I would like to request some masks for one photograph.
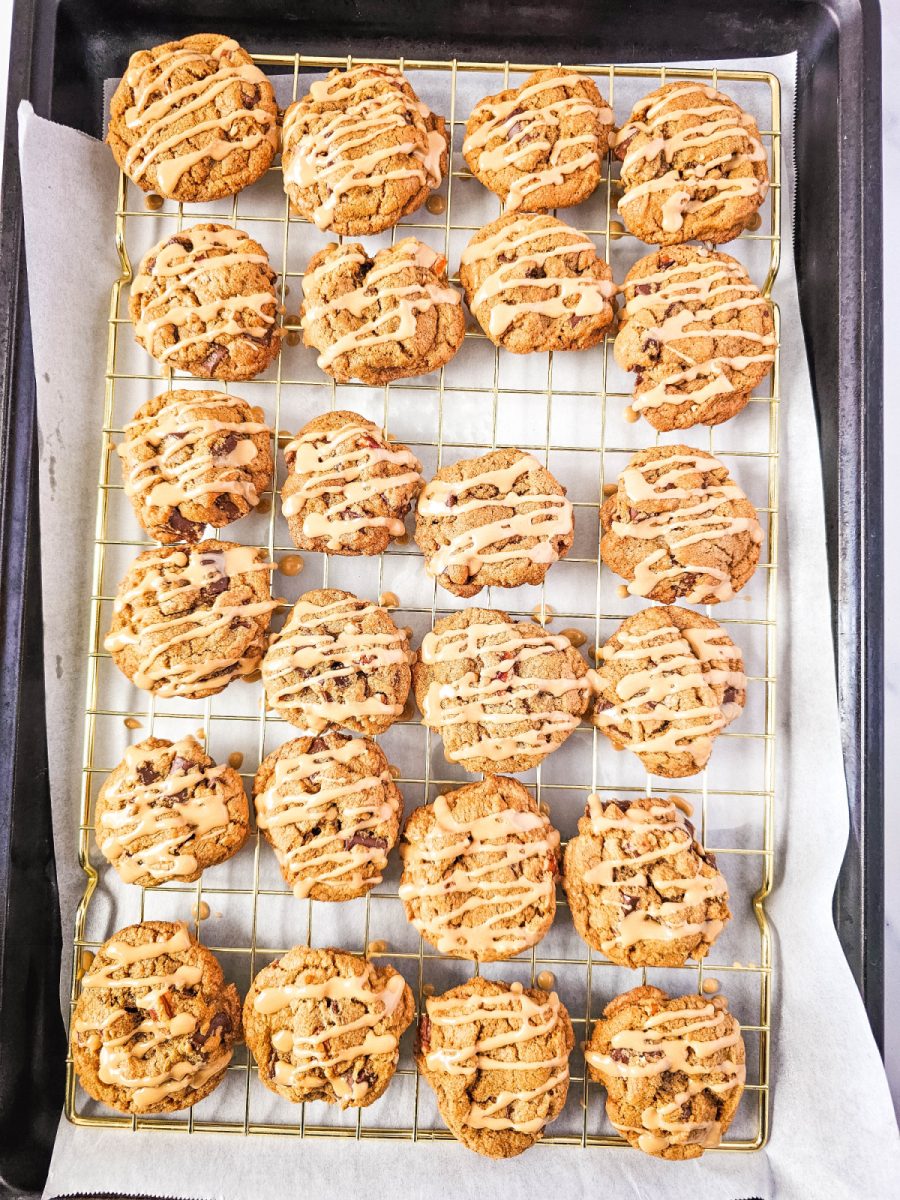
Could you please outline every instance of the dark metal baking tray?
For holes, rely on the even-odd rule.
[[[108,0],[15,0],[0,228],[0,830],[0,1187],[5,1195],[31,1195],[42,1187],[62,1096],[64,1037],[58,1006],[60,931],[51,833],[43,686],[35,396],[28,317],[15,113],[20,98],[30,98],[37,112],[100,137],[102,81],[121,72],[131,50],[199,31],[224,30],[257,52],[277,52],[296,45],[308,53],[620,63],[798,52],[796,259],[803,318],[821,440],[845,770],[850,802],[851,836],[834,902],[836,925],[880,1045],[883,1024],[882,403],[880,16],[877,0],[558,0],[549,5],[532,0],[419,0],[414,6],[392,0]]]

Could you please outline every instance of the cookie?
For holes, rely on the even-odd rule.
[[[119,166],[139,188],[180,202],[201,203],[232,195],[257,180],[269,168],[278,146],[278,110],[272,86],[247,53],[233,39],[214,34],[199,34],[131,54],[126,71],[113,94],[107,141]]]
[[[644,416],[653,427],[663,432],[699,424],[714,425],[731,418],[747,404],[752,390],[771,372],[777,343],[771,307],[737,259],[699,247],[675,245],[641,258],[627,274],[622,290],[626,300],[614,349],[617,365],[636,374],[631,411]]]
[[[124,489],[132,504],[139,524],[157,542],[199,541],[207,525],[220,529],[251,511],[272,479],[271,432],[260,411],[239,398],[212,391],[173,390],[161,394],[141,406],[124,429],[123,441],[116,448],[122,462]]]
[[[499,449],[477,458],[464,459],[439,470],[418,497],[415,539],[425,557],[427,570],[446,590],[463,597],[475,596],[484,586],[516,587],[525,584],[540,585],[552,563],[566,556],[574,540],[574,509],[565,498],[565,489],[535,457],[516,449]]]
[[[641,986],[616,997],[604,1010],[604,1017],[596,1022],[585,1053],[589,1076],[607,1089],[607,1114],[618,1132],[633,1146],[650,1155],[669,1160],[685,1160],[700,1157],[705,1149],[719,1145],[733,1118],[745,1084],[745,1049],[738,1022],[728,1011],[726,997],[718,995],[710,999],[695,994],[672,998],[656,987]]]
[[[400,848],[403,870],[399,891],[409,921],[425,939],[442,954],[485,962],[510,958],[536,944],[550,928],[555,914],[559,835],[526,788],[513,778],[489,775],[484,779],[436,797],[433,804],[415,809],[406,823]]]
[[[561,207],[566,208],[585,201],[599,185],[614,116],[592,79],[567,68],[552,68],[533,72],[518,89],[508,89],[480,101],[468,119],[462,151],[470,170],[484,185],[504,199],[504,211],[544,212]]]
[[[585,349],[600,343],[615,314],[610,301],[616,292],[609,267],[598,254],[590,238],[549,215],[510,213],[483,227],[472,238],[461,256],[460,279],[471,312],[491,342],[515,353]]]
[[[285,881],[297,897],[328,902],[359,898],[381,882],[388,856],[398,837],[403,801],[386,758],[377,744],[330,729],[319,736],[294,739],[268,755],[257,770],[253,788],[257,824],[275,851]]]
[[[439,1112],[456,1138],[473,1151],[492,1158],[510,1158],[523,1152],[540,1140],[547,1125],[557,1118],[564,1106],[569,1082],[569,1056],[574,1044],[573,1028],[567,1012],[556,993],[523,988],[519,982],[508,984],[477,977],[439,996],[427,998],[420,1023],[416,1057],[420,1072],[435,1091]]]
[[[199,699],[219,693],[231,680],[249,675],[258,668],[265,648],[271,613],[278,603],[271,598],[270,575],[273,566],[261,549],[208,539],[194,546],[153,548],[138,555],[120,584],[114,601],[111,628],[103,643],[116,665],[138,687],[164,697]]]
[[[727,242],[741,233],[766,197],[769,183],[767,156],[755,120],[727,96],[700,80],[667,83],[640,100],[626,123],[612,139],[616,154],[622,161],[621,180],[623,191],[617,209],[628,231],[644,241],[666,246],[695,239],[715,243]]]
[[[704,959],[729,917],[727,884],[716,865],[715,857],[697,841],[687,802],[676,796],[604,801],[598,794],[590,795],[585,815],[578,822],[578,835],[568,841],[565,852],[563,882],[575,928],[586,943],[622,967],[681,967],[690,959]]]
[[[200,378],[230,381],[252,380],[279,355],[282,331],[277,324],[276,275],[262,246],[242,231],[222,224],[197,224],[158,243],[143,259],[131,287],[129,310],[137,341],[160,363]]]
[[[76,1073],[86,1094],[114,1109],[140,1115],[172,1112],[197,1104],[222,1082],[236,1043],[241,1040],[241,1005],[235,985],[225,982],[221,966],[213,954],[190,934],[182,923],[147,921],[122,929],[100,947],[82,980],[71,1023],[71,1050]]]
[[[709,453],[683,445],[664,444],[636,452],[619,478],[617,490],[601,505],[601,561],[627,581],[627,593],[668,604],[682,599],[691,604],[713,604],[731,599],[752,577],[758,562],[763,534],[754,506],[731,478],[726,467]]]
[[[288,107],[284,115],[282,161],[285,191],[293,211],[338,236],[371,235],[386,230],[421,206],[448,172],[449,144],[445,120],[431,112],[418,98],[409,83],[396,67],[365,63],[345,71],[335,70],[312,84],[308,94]]]
[[[268,705],[292,724],[312,735],[332,724],[373,736],[383,732],[401,715],[410,689],[410,655],[406,634],[397,628],[384,608],[340,590],[322,589],[306,593],[296,601],[282,630],[274,636],[262,664],[262,676]]]
[[[447,260],[413,237],[403,239],[369,257],[360,243],[330,244],[311,258],[302,281],[304,296],[300,317],[305,344],[319,351],[317,362],[320,368],[340,383],[356,379],[377,387],[398,379],[428,374],[445,365],[460,349],[466,329],[460,294],[447,283]]]
[[[716,735],[742,712],[747,691],[741,652],[720,625],[704,615],[675,606],[646,608],[626,619],[601,650],[593,680],[597,696],[589,719],[619,749],[627,748],[636,754],[650,774],[671,778],[694,775],[707,764]]]
[[[105,780],[96,800],[95,835],[100,852],[115,868],[124,882],[150,888],[168,881],[193,882],[205,869],[230,859],[243,845],[249,829],[248,801],[239,774],[229,766],[218,766],[193,737],[188,736],[175,743],[154,736],[129,747],[122,761]]]
[[[344,555],[376,555],[386,550],[392,539],[405,533],[404,519],[423,483],[420,462],[406,446],[392,441],[385,430],[354,412],[342,410],[321,415],[308,422],[285,448],[285,460],[289,471],[282,489],[283,510],[294,545],[305,551]]]
[[[262,969],[254,979],[244,1004],[245,1039],[255,1058],[263,1085],[294,1103],[319,1100],[339,1105],[342,1109],[367,1107],[381,1096],[392,1079],[399,1057],[399,1039],[414,1018],[414,999],[402,976],[388,966],[378,967],[357,956],[341,950],[295,947]]]
[[[565,636],[550,634],[534,622],[517,622],[503,612],[472,607],[439,619],[424,639],[413,668],[415,695],[425,724],[442,736],[445,757],[472,772],[519,774],[532,768],[569,738],[588,706],[590,693],[587,665]]]

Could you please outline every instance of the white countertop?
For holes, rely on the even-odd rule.
[[[885,959],[885,1011],[889,1014],[900,1009],[900,871],[896,870],[900,859],[900,738],[886,736],[885,840],[886,886]],[[900,624],[892,598],[900,594],[900,473],[891,468],[885,475],[885,592],[887,603],[885,670],[885,727],[888,731],[900,729]],[[885,212],[891,211],[900,179],[900,76],[894,71],[884,80],[884,178]],[[900,328],[900,242],[893,236],[886,238],[884,255],[885,275],[884,330],[893,332]],[[891,456],[900,453],[900,408],[894,399],[900,392],[900,366],[888,360],[885,364],[885,414],[884,441],[886,460],[894,467]],[[888,1019],[885,1031],[885,1058],[896,1110],[900,1115],[900,1025]],[[896,62],[900,57],[900,3],[883,0],[883,61]],[[0,0],[0,113],[5,111],[12,0]],[[0,166],[4,147],[0,139]]]

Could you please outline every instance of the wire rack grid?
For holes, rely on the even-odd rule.
[[[148,245],[194,221],[212,219],[246,227],[266,246],[279,273],[286,345],[275,367],[236,390],[267,405],[277,449],[310,417],[330,407],[358,409],[386,426],[398,419],[411,425],[401,436],[431,467],[504,444],[531,449],[567,484],[567,464],[575,474],[576,546],[540,587],[481,593],[474,603],[578,629],[595,648],[637,604],[623,598],[597,555],[598,510],[605,488],[634,450],[662,437],[622,421],[631,391],[626,377],[616,378],[611,335],[598,349],[577,355],[534,355],[510,382],[507,356],[470,325],[459,359],[471,347],[471,364],[374,390],[335,383],[318,372],[310,355],[296,369],[290,353],[300,340],[296,297],[303,272],[291,242],[296,231],[317,233],[289,210],[275,165],[264,182],[204,212],[169,203],[151,210],[122,175],[113,225],[121,269],[110,294],[101,458],[94,546],[78,853],[86,882],[74,923],[71,1004],[94,951],[117,927],[147,917],[186,918],[188,904],[198,934],[244,991],[259,968],[295,943],[335,944],[388,961],[407,976],[421,1008],[425,996],[472,975],[473,964],[440,957],[406,925],[397,892],[396,854],[383,882],[362,900],[334,906],[294,899],[255,828],[239,856],[189,885],[167,884],[150,892],[118,883],[93,846],[93,808],[97,790],[129,740],[195,727],[219,762],[241,744],[248,788],[259,760],[292,731],[263,705],[258,688],[238,683],[204,702],[160,701],[119,680],[102,645],[118,579],[130,558],[144,547],[122,487],[114,449],[125,421],[144,398],[163,388],[199,382],[161,368],[130,344],[127,293],[138,239]],[[740,601],[706,610],[731,632],[749,660],[748,714],[719,737],[711,766],[676,790],[699,809],[699,837],[721,857],[732,895],[733,919],[708,960],[676,970],[624,971],[587,949],[571,928],[563,896],[552,932],[525,956],[487,968],[489,975],[533,984],[550,973],[576,1028],[568,1105],[543,1142],[595,1147],[623,1145],[604,1115],[602,1089],[588,1079],[579,1047],[606,1002],[639,982],[656,983],[670,991],[713,991],[721,974],[748,1047],[748,1081],[740,1112],[721,1149],[748,1152],[764,1146],[769,1130],[772,946],[764,905],[773,877],[775,757],[777,499],[779,364],[777,352],[773,373],[742,414],[724,426],[677,436],[733,462],[739,479],[753,471],[766,542],[749,614],[737,617]],[[320,1103],[296,1107],[264,1091],[247,1051],[236,1054],[222,1086],[199,1106],[173,1116],[115,1115],[84,1096],[68,1059],[65,1113],[76,1124],[122,1128],[425,1140],[449,1137],[412,1062],[412,1030],[404,1037],[398,1074],[383,1098],[370,1108],[339,1114]],[[257,65],[270,69],[282,104],[302,93],[302,77],[363,62],[392,62],[439,96],[431,107],[448,115],[453,157],[439,203],[410,216],[382,244],[414,232],[457,264],[463,242],[497,212],[498,202],[473,179],[458,151],[472,99],[514,84],[542,64],[256,55]],[[745,108],[753,102],[770,159],[771,188],[757,227],[727,249],[753,258],[769,301],[779,266],[781,215],[779,80],[769,72],[607,66],[575,68],[594,78],[621,122],[635,98],[669,79],[692,78],[743,90]],[[598,731],[583,723],[564,746],[524,779],[565,836],[573,832],[588,793],[651,794],[665,783],[646,776],[630,755],[615,755]],[[397,624],[406,618],[418,636],[458,603],[426,576],[407,536],[371,562],[307,555],[301,588],[340,586],[373,597],[398,584]],[[383,740],[408,809],[467,779],[443,760],[440,744],[408,708]],[[596,197],[562,217],[592,237],[620,280],[619,250],[628,247],[632,260],[647,252],[614,218],[618,164],[609,156]],[[276,511],[277,479],[255,513],[223,536],[266,547],[274,562],[296,552]],[[589,356],[592,367],[573,378],[562,363]],[[557,608],[552,583],[565,569],[571,572]],[[267,208],[253,201],[265,182],[273,198]]]

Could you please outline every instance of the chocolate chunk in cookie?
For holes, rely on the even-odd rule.
[[[126,70],[113,95],[107,141],[119,166],[140,188],[180,202],[197,203],[213,201],[233,194],[257,180],[269,168],[278,146],[278,110],[272,86],[247,53],[233,39],[213,34],[198,34],[132,54]]]
[[[389,853],[398,838],[403,802],[386,757],[376,744],[364,738],[352,738],[333,729],[318,736],[294,739],[267,756],[258,769],[253,787],[258,826],[274,849],[285,880],[297,897],[337,902],[362,896],[381,882]]]
[[[271,598],[270,575],[272,567],[262,550],[213,539],[188,547],[161,547],[138,554],[120,585],[114,603],[112,624],[103,644],[119,668],[136,686],[165,697],[203,698],[220,692],[231,680],[255,672],[263,655],[272,610],[278,603]]]
[[[187,883],[197,880],[205,869],[230,859],[245,842],[249,826],[248,802],[239,774],[229,766],[218,766],[193,737],[186,737],[175,743],[154,736],[128,748],[123,760],[107,777],[96,799],[95,834],[99,849],[125,882],[149,888],[171,880]]]
[[[383,608],[338,589],[308,591],[296,601],[282,630],[274,636],[261,666],[268,705],[294,725],[314,735],[332,724],[373,736],[385,731],[402,713],[410,687],[410,652],[405,633],[398,629]]]
[[[160,242],[143,259],[132,285],[129,307],[137,341],[164,366],[183,370],[198,378],[234,381],[253,379],[275,359],[280,351],[281,329],[277,324],[276,277],[263,247],[240,230],[221,224],[198,224]]]
[[[535,71],[519,86],[482,99],[468,118],[462,152],[475,177],[504,200],[505,211],[545,212],[560,207],[567,208],[582,202],[593,193],[601,179],[601,164],[606,154],[614,117],[593,80],[568,68],[562,67]]]
[[[285,448],[285,459],[289,472],[282,489],[283,509],[294,544],[302,550],[344,555],[383,553],[393,539],[405,533],[404,519],[422,485],[421,464],[406,446],[392,441],[386,431],[356,413],[344,410],[326,413],[308,422]]]
[[[502,611],[468,608],[438,620],[423,641],[413,670],[415,693],[424,723],[441,735],[447,760],[460,763],[469,771],[516,773],[529,770],[562,744],[575,729],[588,706],[590,689],[585,662],[566,637],[553,635],[531,622],[516,622]]]
[[[608,1090],[606,1109],[611,1122],[629,1144],[653,1156],[670,1160],[685,1160],[700,1157],[706,1149],[719,1145],[733,1118],[741,1098],[745,1080],[745,1048],[737,1020],[728,1011],[726,997],[690,995],[672,998],[656,987],[640,986],[615,998],[604,1010],[604,1017],[596,1022],[585,1054],[589,1075]]]
[[[236,1045],[241,1039],[241,1006],[236,987],[225,981],[218,959],[192,936],[182,923],[147,921],[122,929],[100,947],[82,980],[71,1023],[71,1051],[78,1080],[90,1097],[120,1111],[138,1114],[167,1113],[188,1107],[208,1096],[222,1081]]]
[[[701,80],[668,82],[639,101],[614,139],[615,152],[622,161],[621,177],[623,192],[617,208],[627,230],[645,242],[667,245],[695,239],[715,243],[727,242],[740,234],[766,197],[769,181],[767,157],[755,120],[727,96]]]
[[[433,372],[449,361],[460,348],[466,329],[460,294],[447,283],[446,260],[416,238],[406,238],[370,257],[359,243],[333,244],[313,255],[303,279],[304,299],[301,320],[305,344],[319,350],[318,365],[340,383],[355,379],[375,385]]]
[[[460,278],[470,310],[491,341],[515,353],[589,348],[601,341],[615,314],[610,302],[616,291],[608,265],[600,258],[590,238],[549,215],[510,213],[483,227],[473,237],[461,256]]]
[[[247,1044],[256,1059],[262,1084],[294,1103],[319,1100],[345,1108],[369,1106],[383,1094],[395,1073],[399,1057],[399,1039],[413,1020],[415,1008],[412,993],[402,976],[389,967],[377,967],[355,955],[337,949],[312,949],[300,946],[289,951],[257,973],[244,1004],[244,1025]]]
[[[619,749],[626,748],[636,753],[649,773],[671,778],[694,775],[707,764],[715,737],[742,711],[747,691],[741,652],[719,624],[703,615],[677,606],[647,608],[627,618],[602,648],[593,678],[597,696],[589,719]]]
[[[711,454],[683,445],[662,445],[636,452],[619,478],[617,491],[602,504],[600,512],[602,531],[600,550],[602,562],[628,581],[627,592],[667,604],[682,599],[692,604],[713,604],[731,599],[751,578],[758,562],[763,533],[754,507],[729,475],[725,466]]]
[[[284,118],[282,161],[285,187],[292,209],[321,228],[346,237],[374,234],[394,226],[403,217],[419,208],[448,171],[449,143],[444,119],[432,113],[418,98],[407,80],[396,67],[367,63],[344,71],[336,70],[312,84],[308,94],[287,108]]]
[[[272,478],[271,431],[262,418],[262,413],[238,397],[211,391],[173,390],[156,397],[141,406],[124,429],[124,440],[116,447],[122,462],[125,493],[129,496],[139,523],[154,540],[163,543],[200,540],[206,526],[221,528],[251,512]]]
[[[475,459],[464,459],[439,470],[418,497],[415,538],[425,557],[427,571],[447,590],[464,597],[474,596],[485,586],[514,587],[542,582],[550,565],[567,555],[574,538],[573,506],[565,498],[565,488],[531,455],[515,449],[498,449]]]
[[[590,795],[586,812],[578,824],[578,833],[566,846],[563,880],[575,929],[588,944],[622,967],[683,967],[688,958],[704,959],[729,917],[727,885],[712,856],[698,843],[690,817],[690,807],[678,796],[605,801],[597,794]]]

